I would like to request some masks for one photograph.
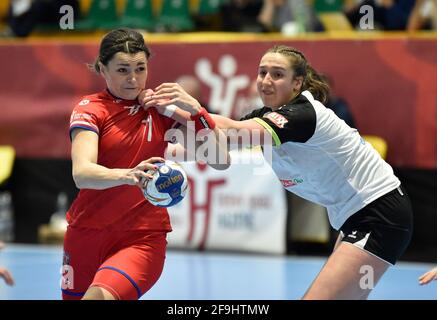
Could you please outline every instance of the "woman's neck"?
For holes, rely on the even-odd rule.
[[[301,92],[295,92],[297,93],[293,93],[289,100],[285,102],[284,103],[277,106],[266,106],[272,109],[273,111],[277,110],[284,105],[285,105],[291,102],[299,96]]]
[[[109,88],[106,88],[107,93],[113,97],[114,99],[121,100],[129,102],[133,102],[138,100],[136,99],[126,99],[119,97],[111,92]]]

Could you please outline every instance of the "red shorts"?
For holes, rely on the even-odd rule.
[[[64,300],[81,299],[90,286],[96,286],[106,289],[117,299],[138,299],[154,285],[161,275],[164,265],[166,246],[166,231],[146,231],[142,230],[132,231],[116,231],[108,229],[102,230],[79,228],[69,226],[66,233],[64,243],[64,255],[61,280],[62,296]]]

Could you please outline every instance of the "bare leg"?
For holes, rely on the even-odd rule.
[[[366,299],[373,288],[390,265],[386,262],[371,254],[349,243],[341,242],[336,248],[302,299],[320,300],[341,299]]]
[[[83,300],[116,300],[116,298],[107,290],[103,288],[95,286],[89,287],[82,299]]]

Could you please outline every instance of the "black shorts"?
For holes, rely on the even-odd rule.
[[[393,265],[399,259],[406,249],[411,239],[413,228],[413,219],[411,203],[408,196],[403,188],[399,187],[375,200],[348,218],[340,229],[343,241],[351,243]]]

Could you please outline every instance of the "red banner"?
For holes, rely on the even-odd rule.
[[[303,51],[314,67],[334,79],[336,94],[348,101],[361,134],[371,134],[383,137],[388,143],[388,162],[399,167],[437,168],[437,91],[435,85],[437,78],[437,39],[418,39],[397,38],[370,40],[305,40],[282,41]],[[0,144],[13,144],[19,157],[48,158],[68,158],[70,145],[67,130],[71,109],[81,96],[99,91],[105,87],[103,79],[87,70],[86,63],[92,62],[98,51],[98,43],[77,44],[73,43],[48,42],[37,44],[4,44],[0,46]],[[154,43],[150,45],[153,55],[149,63],[148,87],[154,87],[163,82],[171,82],[185,74],[196,75],[202,82],[205,101],[216,111],[226,115],[236,117],[240,115],[241,107],[248,103],[246,97],[250,83],[256,76],[259,59],[267,49],[278,42],[251,42],[186,43]]]

